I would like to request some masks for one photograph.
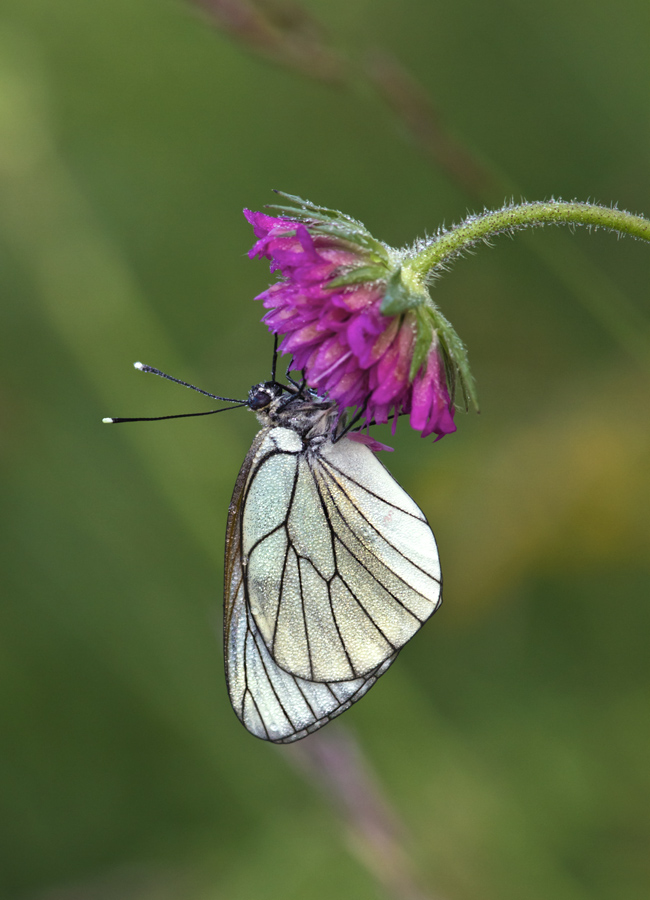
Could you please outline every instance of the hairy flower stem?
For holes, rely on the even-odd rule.
[[[405,275],[423,282],[429,274],[435,274],[442,269],[454,258],[477,243],[503,233],[510,233],[525,228],[550,224],[582,225],[606,228],[650,242],[650,221],[642,217],[614,208],[579,202],[552,201],[534,202],[504,207],[498,210],[472,216],[459,225],[439,235],[423,249],[419,250],[405,260],[402,267]]]

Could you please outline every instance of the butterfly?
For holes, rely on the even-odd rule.
[[[279,743],[294,742],[315,731],[360,699],[393,663],[399,651],[439,606],[441,599],[441,573],[435,539],[423,513],[367,446],[348,435],[336,439],[335,422],[339,414],[334,403],[300,390],[288,394],[273,381],[253,386],[248,401],[262,425],[242,465],[230,505],[226,537],[224,638],[226,674],[231,703],[242,724],[257,737]]]
[[[224,622],[225,671],[229,695],[234,711],[247,730],[258,738],[276,743],[291,743],[312,734],[359,700],[391,666],[400,650],[441,603],[441,572],[435,539],[424,514],[379,461],[372,448],[382,447],[366,436],[346,429],[334,402],[291,380],[288,386],[275,381],[275,358],[272,380],[252,387],[245,402],[216,397],[254,410],[261,425],[238,475],[228,513],[225,555]],[[136,367],[193,387],[139,362]],[[140,420],[106,419],[111,422]]]

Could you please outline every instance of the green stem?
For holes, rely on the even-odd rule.
[[[430,273],[442,268],[452,259],[480,241],[484,241],[501,233],[508,233],[525,228],[550,224],[576,224],[606,228],[650,242],[650,221],[622,210],[587,203],[557,201],[553,200],[548,202],[534,202],[504,207],[498,210],[472,216],[459,225],[437,236],[431,244],[404,261],[403,269],[417,280],[423,279]]]

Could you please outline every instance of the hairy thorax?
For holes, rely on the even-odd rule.
[[[338,417],[338,413],[335,402],[310,393],[292,394],[278,393],[278,386],[271,382],[255,385],[249,392],[249,406],[255,413],[261,425],[266,428],[276,426],[289,428],[297,433],[304,441],[320,443],[331,436]]]

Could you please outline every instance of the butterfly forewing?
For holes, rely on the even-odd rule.
[[[335,443],[329,439],[311,444],[290,427],[268,427],[259,432],[238,476],[229,512],[226,548],[225,649],[228,686],[235,712],[253,735],[278,742],[290,742],[316,730],[361,697],[393,662],[399,650],[435,610],[440,601],[440,572],[436,544],[424,515],[366,446],[345,438]]]

